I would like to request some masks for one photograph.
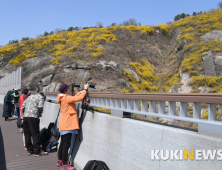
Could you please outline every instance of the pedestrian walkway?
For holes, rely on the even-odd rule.
[[[35,157],[35,155],[28,156],[27,151],[24,150],[23,145],[23,136],[16,127],[16,123],[17,119],[13,118],[12,117],[10,122],[6,122],[2,116],[3,105],[0,105],[0,170],[41,170],[49,170],[62,169],[56,167],[57,154],[56,152],[52,153],[48,153],[50,154],[46,156]]]

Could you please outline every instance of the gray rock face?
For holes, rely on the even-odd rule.
[[[181,28],[177,28],[173,31],[175,31],[176,36],[179,35],[180,29]]]
[[[205,52],[208,53],[202,56],[202,58],[204,63],[205,71],[205,75],[208,76],[215,76],[216,74],[214,60],[214,58],[211,52],[212,51]]]
[[[102,68],[106,71],[111,70],[111,71],[115,71],[115,69],[110,65],[106,65]]]
[[[127,81],[123,79],[119,79],[118,82],[119,83],[127,87],[128,88],[130,88],[130,86]]]
[[[212,88],[208,87],[199,87],[198,89],[202,90],[199,92],[201,93],[206,93]]]
[[[126,69],[131,75],[137,77],[135,78],[141,81],[139,82],[142,82],[142,78],[132,69],[130,68],[126,68]]]
[[[4,61],[4,57],[1,57],[0,60],[0,66]]]
[[[23,70],[22,71],[28,74],[30,74],[30,72],[33,72],[37,70],[43,66],[49,63],[49,61],[52,61],[50,60],[54,58],[52,56],[48,56],[46,57],[37,57],[28,59],[21,63],[21,66]]]
[[[191,75],[187,72],[184,72],[184,74],[181,70],[180,73],[180,82],[184,84],[178,89],[178,93],[190,93],[191,89],[192,91],[192,86],[189,85],[189,82],[193,79],[189,76]]]
[[[81,80],[86,80],[88,71],[83,69],[80,69],[76,71],[75,83],[76,81],[77,83],[83,81]]]
[[[186,40],[182,40],[182,42],[181,40],[175,50],[176,54],[177,52],[182,50],[184,46],[187,42]]]
[[[7,65],[3,67],[0,71],[0,77],[2,77],[6,76],[12,72],[16,70],[16,67],[10,64],[7,64]]]
[[[76,66],[76,69],[81,69],[90,70],[92,68],[88,66]]]
[[[56,87],[56,84],[57,83],[53,82],[47,86],[43,87],[43,92],[54,92],[54,91]]]
[[[96,63],[96,67],[99,68],[101,68],[106,71],[111,70],[111,71],[115,71],[114,67],[113,66],[117,67],[116,66],[118,65],[114,62],[110,61],[107,66],[105,63],[105,61],[101,61],[98,63]]]
[[[118,64],[114,63],[116,62],[111,61],[107,64],[109,65],[113,65],[111,66],[117,67]]]
[[[216,74],[217,76],[221,76],[222,72],[222,56],[215,56],[215,66]]]
[[[71,69],[72,67],[72,65],[68,65],[63,67],[65,68],[63,69]]]
[[[45,77],[44,76],[49,74],[50,72],[54,71],[55,67],[54,69],[54,66],[49,66],[51,67],[45,68],[43,69],[38,72],[33,73],[29,74],[29,75],[26,80],[26,83],[30,83],[33,79],[36,79],[41,76],[41,77]]]
[[[44,78],[41,80],[42,84],[43,88],[44,87],[50,84],[52,80],[53,76],[54,75],[49,75],[51,76],[48,76]]]
[[[217,39],[222,40],[222,30],[214,30],[214,31],[207,33],[201,36],[200,38],[204,40],[204,41],[215,40],[219,40]]]

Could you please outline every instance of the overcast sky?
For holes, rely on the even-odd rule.
[[[217,4],[222,0],[149,0],[84,0],[79,1],[73,0],[0,0],[0,46],[6,45],[11,40],[21,40],[23,36],[33,38],[47,31],[48,32],[53,31],[57,28],[67,29],[72,26],[84,27],[89,26],[95,26],[97,21],[101,21],[105,27],[114,23],[120,24],[122,22],[131,18],[134,18],[143,25],[149,25],[164,24],[169,21],[174,19],[174,16],[178,14],[184,13],[192,15],[193,12],[206,11],[217,8]]]

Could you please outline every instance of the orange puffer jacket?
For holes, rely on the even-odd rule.
[[[57,103],[60,103],[60,107],[61,113],[59,119],[59,127],[60,131],[67,131],[72,130],[79,129],[79,125],[77,113],[76,107],[74,103],[74,102],[78,102],[84,99],[85,96],[87,92],[84,89],[81,93],[81,94],[78,93],[74,96],[70,96],[66,94],[58,94],[57,99]]]

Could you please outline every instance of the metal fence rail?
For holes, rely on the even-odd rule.
[[[4,77],[0,79],[0,94],[1,94],[5,95],[9,90],[16,89],[21,89],[21,75],[22,69],[20,66],[17,70]]]
[[[151,116],[171,119],[191,122],[198,123],[198,131],[201,133],[205,133],[222,137],[222,121],[218,121],[216,117],[216,104],[222,104],[222,94],[165,94],[163,93],[159,94],[157,93],[153,94],[121,93],[89,93],[88,98],[89,96],[90,102],[89,106],[111,109],[111,115],[122,117],[127,113],[134,113],[138,114]],[[201,118],[201,104],[207,104],[208,110],[208,119]],[[58,93],[54,93],[46,92],[48,100],[52,100],[56,101]],[[193,116],[188,115],[188,103],[192,103],[193,109]],[[179,104],[179,115],[176,111],[176,107],[177,109]],[[165,111],[166,106],[168,106],[168,112]]]

